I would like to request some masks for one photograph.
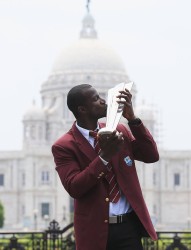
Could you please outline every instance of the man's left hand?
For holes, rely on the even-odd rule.
[[[134,112],[132,102],[132,96],[130,92],[128,92],[130,91],[126,89],[123,91],[119,91],[120,94],[116,97],[119,98],[118,103],[124,105],[123,110],[123,117],[125,117],[128,121],[133,120],[136,118],[134,114]]]

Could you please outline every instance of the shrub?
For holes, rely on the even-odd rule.
[[[4,208],[1,202],[0,203],[0,228],[2,228],[4,224]]]

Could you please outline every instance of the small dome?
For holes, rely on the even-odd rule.
[[[36,106],[34,102],[31,107],[26,111],[23,117],[23,119],[24,121],[29,120],[37,120],[35,121],[45,120],[45,114],[44,110],[39,107]]]
[[[81,30],[80,34],[80,38],[97,38],[97,33],[94,27],[94,24],[95,22],[92,16],[88,13],[84,18],[82,22],[83,24],[82,30]]]

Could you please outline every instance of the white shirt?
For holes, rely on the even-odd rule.
[[[119,201],[116,203],[114,203],[110,202],[109,207],[109,216],[118,215],[126,213],[132,211],[132,209],[130,205],[121,190],[121,195]],[[89,130],[83,128],[78,125],[76,121],[76,126],[77,128],[80,132],[88,141],[91,145],[93,148],[94,146],[94,138],[89,135]],[[104,164],[105,166],[107,162],[105,161],[100,157]],[[98,124],[97,129],[99,129],[99,125]]]

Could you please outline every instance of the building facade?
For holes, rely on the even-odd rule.
[[[67,131],[71,126],[74,120],[72,113],[68,109],[66,105],[66,97],[69,90],[72,86],[82,83],[89,83],[93,85],[104,98],[106,98],[108,89],[116,85],[117,83],[130,81],[124,65],[120,57],[107,45],[101,42],[97,37],[97,33],[94,26],[94,20],[90,13],[87,13],[82,22],[82,29],[80,33],[80,39],[72,45],[64,50],[56,61],[48,78],[41,86],[41,92],[42,107],[37,107],[34,102],[32,107],[23,115],[23,149],[19,151],[0,152],[0,200],[4,206],[5,214],[5,229],[11,229],[15,228],[22,229],[26,228],[37,229],[41,229],[45,228],[50,220],[55,219],[63,226],[70,222],[72,207],[72,201],[62,186],[55,170],[55,166],[51,152],[51,146],[56,139]],[[153,164],[144,164],[137,161],[137,169],[144,195],[154,223],[158,229],[185,229],[190,227],[191,219],[191,152],[182,152],[166,151],[160,147],[160,162]],[[137,115],[142,119],[156,139],[158,141],[156,118],[153,109],[144,105],[136,107],[136,89],[134,84],[133,93],[133,100]]]

